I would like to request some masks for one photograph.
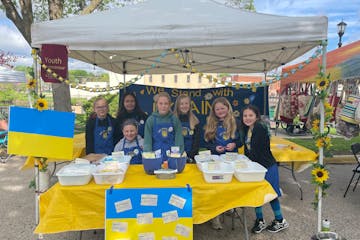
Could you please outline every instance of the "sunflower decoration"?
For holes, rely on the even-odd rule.
[[[312,179],[312,183],[316,185],[314,200],[312,203],[314,207],[314,209],[317,209],[318,205],[319,188],[323,189],[322,190],[322,196],[325,196],[326,194],[325,190],[329,188],[330,186],[331,185],[326,182],[329,178],[329,171],[324,167],[326,166],[316,163],[317,164],[313,164],[313,168],[311,172]]]
[[[36,80],[35,79],[32,79],[28,80],[28,81],[26,85],[27,89],[33,89],[31,90],[35,89],[36,85]]]
[[[49,169],[48,168],[47,158],[41,157],[37,157],[35,158],[37,165],[38,163],[39,171],[41,172],[45,172]]]
[[[324,102],[325,116],[325,120],[326,122],[331,120],[333,117],[334,107],[331,106],[329,102]]]
[[[319,119],[315,119],[314,121],[313,119],[312,125],[312,129],[311,129],[313,133],[318,133],[320,129],[319,128],[320,124],[320,120]]]
[[[322,184],[326,181],[328,180],[329,176],[329,172],[324,167],[316,166],[316,168],[315,166],[311,172],[313,178],[316,183],[318,183]]]
[[[320,137],[316,139],[316,141],[315,145],[319,148],[329,148],[331,145],[331,138],[328,136],[322,136],[324,137]]]
[[[39,98],[36,100],[35,108],[39,110],[40,111],[49,109],[48,108],[48,102],[46,100],[44,95],[40,94]]]
[[[316,86],[319,91],[322,91],[327,89],[329,85],[329,83],[328,79],[324,78],[326,77],[320,77],[322,78],[318,78],[316,82]]]
[[[330,83],[330,73],[326,76],[323,70],[323,66],[320,66],[320,70],[316,82],[316,95],[320,100],[323,105],[324,109],[324,114],[323,125],[325,126],[333,117],[333,113],[334,109],[328,101],[328,90]],[[325,169],[322,163],[315,163],[311,172],[312,182],[316,187],[314,196],[314,200],[312,204],[315,210],[318,206],[319,199],[325,196],[325,189],[329,188],[330,184],[326,183],[329,178],[329,171]],[[322,132],[320,128],[321,122],[320,118],[318,115],[312,122],[312,129],[311,129],[315,143],[315,144],[319,149],[324,148],[329,149],[331,145],[331,139],[328,132]],[[319,195],[319,192],[320,188],[323,194]]]

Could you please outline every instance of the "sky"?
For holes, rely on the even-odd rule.
[[[347,25],[345,33],[342,39],[343,45],[345,45],[356,41],[360,39],[360,0],[274,0],[254,0],[255,7],[257,12],[271,14],[287,16],[322,16],[324,15],[328,17],[328,51],[336,49],[339,38],[337,32],[337,24],[343,20]],[[32,66],[32,59],[30,55],[31,49],[13,23],[7,18],[3,12],[0,12],[0,50],[11,53],[21,57],[17,60],[16,65],[23,65]],[[70,61],[70,69],[78,69],[93,70],[90,65],[77,61]],[[292,62],[293,63],[299,62],[307,58],[306,55]],[[311,53],[306,54],[310,55]]]

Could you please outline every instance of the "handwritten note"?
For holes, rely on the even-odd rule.
[[[125,212],[123,211],[131,210],[132,208],[132,204],[130,199],[124,199],[126,200],[119,201],[114,203],[116,211],[116,213]]]
[[[137,223],[140,224],[152,224],[153,222],[153,213],[140,213],[136,215],[137,217]]]
[[[157,206],[158,196],[159,195],[151,194],[141,194],[141,206]]]
[[[145,233],[139,233],[138,235],[138,239],[141,240],[155,240],[155,233],[153,232],[149,232]]]
[[[175,233],[182,236],[187,237],[189,237],[191,230],[191,228],[186,226],[182,224],[177,224],[175,229]]]
[[[182,209],[183,209],[186,202],[186,199],[183,198],[175,194],[172,194],[169,200],[169,204],[179,208]]]
[[[115,232],[127,232],[128,230],[128,223],[126,222],[113,222],[112,225],[112,231]]]
[[[162,213],[162,217],[163,221],[165,224],[171,222],[177,221],[178,219],[178,214],[177,210],[172,210],[174,211],[170,211]]]

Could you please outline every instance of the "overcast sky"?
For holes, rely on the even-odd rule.
[[[356,41],[360,39],[360,0],[255,0],[255,7],[257,12],[279,15],[290,16],[317,16],[324,15],[328,17],[328,41],[329,39],[328,51],[330,51],[337,48],[338,39],[337,28],[337,24],[342,20],[347,23],[346,31],[343,37],[343,45]],[[30,66],[32,63],[32,59],[30,55],[30,48],[22,36],[11,21],[7,19],[3,12],[0,12],[0,50],[24,57],[17,61],[17,64]],[[70,69],[77,69],[87,67],[88,69],[90,65],[86,65],[77,61],[70,61]]]

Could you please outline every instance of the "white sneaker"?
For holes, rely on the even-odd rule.
[[[273,220],[272,224],[268,226],[267,227],[267,231],[275,233],[283,230],[289,227],[289,224],[288,223],[284,218],[281,222],[275,219],[276,220]]]
[[[211,227],[216,230],[220,230],[223,229],[222,224],[221,224],[219,216],[217,216],[211,220]]]

